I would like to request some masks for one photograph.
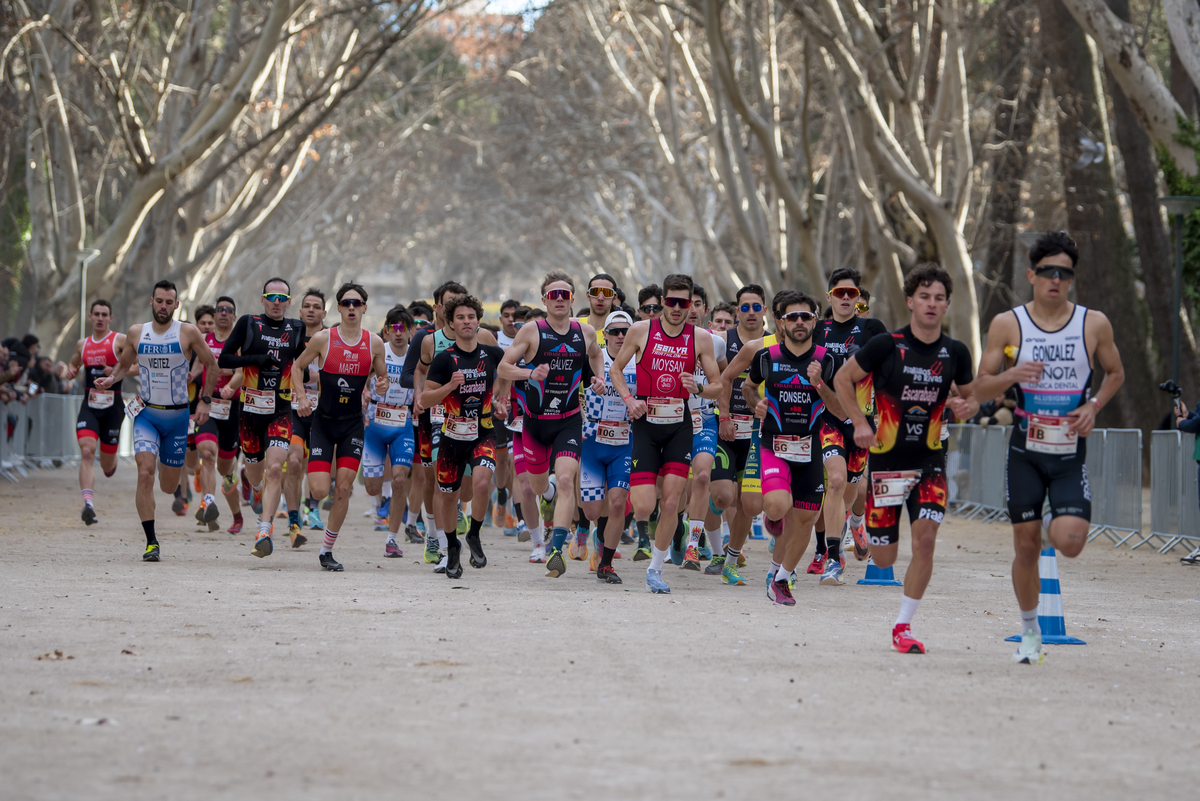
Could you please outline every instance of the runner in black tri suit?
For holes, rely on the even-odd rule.
[[[935,264],[923,264],[910,271],[903,285],[911,313],[910,324],[895,332],[875,336],[840,368],[834,380],[842,410],[853,420],[856,444],[870,449],[868,464],[871,493],[867,502],[867,528],[871,556],[880,568],[893,565],[898,553],[900,505],[907,504],[912,534],[912,559],[906,572],[900,615],[893,628],[893,646],[903,653],[925,653],[924,645],[911,636],[910,624],[931,577],[936,539],[946,508],[945,452],[941,437],[943,407],[948,406],[958,419],[969,419],[979,407],[973,396],[971,357],[966,345],[943,334],[940,326],[949,304],[952,283],[947,271]],[[871,373],[878,412],[877,429],[873,430],[858,404],[857,385]],[[960,396],[948,399],[953,384]]]
[[[486,499],[495,467],[494,420],[503,420],[507,413],[507,382],[497,379],[497,370],[505,355],[499,346],[477,343],[478,323],[483,311],[481,301],[469,296],[456,296],[445,304],[445,313],[455,334],[454,344],[435,355],[424,384],[423,399],[426,406],[443,405],[445,414],[437,462],[437,476],[441,509],[438,519],[454,521],[466,466],[471,465],[476,498]],[[480,532],[487,509],[486,503],[472,504],[472,513],[466,540],[471,553],[470,562],[474,568],[483,568],[487,562],[480,540]],[[460,545],[455,527],[444,530],[447,538],[446,576],[452,579],[461,577]]]
[[[562,552],[578,502],[576,490],[582,444],[581,388],[587,381],[597,393],[604,393],[604,360],[592,325],[570,320],[574,283],[564,272],[554,271],[544,277],[541,288],[548,319],[523,326],[506,352],[500,374],[506,381],[525,381],[525,393],[521,403],[524,419],[521,440],[524,453],[524,466],[534,493],[548,499],[549,477],[552,464],[559,498],[555,505],[551,555],[547,561],[547,576],[556,578],[566,573]],[[516,366],[523,359],[527,367]]]
[[[257,505],[261,510],[253,555],[261,558],[272,554],[271,529],[282,490],[282,469],[287,457],[291,434],[292,363],[302,350],[303,325],[299,320],[284,317],[291,300],[289,283],[281,278],[271,278],[264,284],[262,301],[264,312],[259,315],[243,315],[237,322],[221,353],[218,364],[223,369],[243,368],[240,425],[240,442]]]

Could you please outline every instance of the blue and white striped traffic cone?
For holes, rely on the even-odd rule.
[[[872,558],[868,558],[868,562],[866,567],[865,576],[856,583],[860,585],[889,586],[903,586],[902,582],[895,579],[892,565],[882,569],[877,566]]]
[[[1038,608],[1038,619],[1042,635],[1042,642],[1046,644],[1086,644],[1084,640],[1066,635],[1064,614],[1061,597],[1060,585],[1055,548],[1047,546],[1041,552],[1039,560],[1040,590]],[[1017,642],[1021,641],[1021,634],[1006,638],[1006,641]]]

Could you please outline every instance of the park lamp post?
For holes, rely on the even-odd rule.
[[[88,264],[100,255],[100,250],[91,247],[72,251],[72,255],[79,261],[81,286],[80,293],[80,340],[87,336],[87,290],[86,283]]]
[[[1172,368],[1172,380],[1178,383],[1180,372],[1182,293],[1184,218],[1200,206],[1200,197],[1186,196],[1168,196],[1157,198],[1160,204],[1174,220],[1176,257],[1175,262],[1174,295],[1175,309],[1173,317]]]

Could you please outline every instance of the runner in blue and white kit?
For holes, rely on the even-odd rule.
[[[138,393],[126,406],[126,413],[134,420],[133,439],[138,476],[136,504],[147,542],[143,561],[160,561],[160,549],[155,534],[153,482],[157,461],[162,492],[172,494],[179,485],[180,472],[184,464],[189,423],[188,375],[191,359],[198,359],[207,370],[194,417],[198,427],[208,419],[212,390],[218,374],[216,359],[196,326],[171,319],[178,305],[176,286],[165,279],[154,286],[152,297],[153,321],[131,326],[126,336],[119,363],[110,375],[95,380],[96,387],[104,391],[119,383],[137,361],[139,368],[140,387]]]
[[[611,565],[621,538],[630,483],[632,445],[627,407],[612,385],[609,374],[614,356],[618,353],[633,322],[631,317],[622,310],[607,315],[604,332],[605,344],[603,349],[605,394],[597,394],[590,385],[585,391],[586,420],[584,424],[580,483],[581,503],[586,519],[597,521],[597,539],[604,539],[596,548],[601,551],[596,570],[596,580],[611,584],[623,583]],[[633,388],[636,378],[636,366],[632,361],[627,364],[623,375],[627,384]]]
[[[402,305],[389,310],[385,320],[385,356],[389,385],[387,393],[381,398],[372,389],[361,469],[368,494],[376,497],[381,492],[385,473],[392,485],[392,500],[388,517],[388,530],[384,556],[397,559],[403,555],[395,539],[404,516],[408,482],[414,453],[414,433],[412,409],[414,390],[401,386],[401,375],[413,324],[413,317]]]

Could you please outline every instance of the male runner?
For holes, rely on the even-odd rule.
[[[112,311],[109,301],[99,299],[92,302],[89,314],[92,331],[90,335],[78,341],[66,373],[67,379],[72,379],[84,369],[84,399],[77,418],[77,438],[81,453],[79,481],[84,504],[80,518],[89,526],[97,522],[94,506],[94,470],[97,445],[99,445],[101,467],[106,477],[111,477],[117,469],[117,453],[121,428],[125,415],[119,383],[114,389],[98,389],[94,383],[100,377],[111,374],[125,345],[125,335],[111,331]]]
[[[629,492],[632,449],[628,409],[609,379],[612,362],[622,346],[633,322],[631,317],[623,311],[616,311],[606,316],[604,357],[606,389],[604,394],[596,393],[590,386],[585,393],[587,421],[584,425],[580,483],[582,507],[587,520],[597,520],[597,537],[602,543],[595,567],[597,580],[609,584],[623,583],[611,565],[624,528],[625,510]],[[627,363],[624,376],[626,386],[636,385],[635,365]]]
[[[307,520],[301,520],[301,500],[310,452],[310,432],[312,417],[303,417],[298,414],[299,394],[306,394],[314,406],[318,395],[319,370],[317,365],[310,365],[304,376],[301,389],[293,394],[291,404],[291,419],[292,431],[288,450],[287,467],[283,480],[283,492],[288,510],[289,534],[294,548],[300,547],[308,540],[301,532],[302,525],[308,525],[311,530],[323,530],[324,526],[321,521],[319,503],[309,492],[307,500]],[[301,299],[299,318],[306,328],[301,338],[303,347],[318,333],[324,329],[323,322],[326,316],[326,297],[320,289],[310,287]]]
[[[950,301],[952,281],[943,267],[927,263],[910,270],[903,285],[911,315],[909,324],[900,330],[875,336],[846,361],[833,380],[842,410],[853,422],[855,443],[870,450],[868,467],[871,491],[865,512],[870,554],[879,567],[893,566],[898,553],[900,505],[907,504],[912,536],[912,559],[906,572],[900,614],[893,628],[893,647],[903,653],[925,653],[925,646],[912,636],[910,625],[931,577],[937,532],[944,517],[946,500],[945,452],[941,437],[943,407],[948,406],[958,419],[969,419],[978,409],[972,384],[972,363],[966,345],[943,334],[940,326]],[[858,402],[858,384],[870,373],[878,412],[878,431],[873,430]],[[960,397],[949,397],[953,385]]]
[[[835,392],[822,381],[822,364],[826,357],[825,347],[812,343],[819,307],[813,298],[793,290],[779,291],[772,301],[773,314],[782,342],[766,348],[757,348],[741,390],[748,406],[763,423],[760,450],[765,527],[775,538],[772,564],[766,577],[767,593],[776,605],[795,605],[790,586],[791,577],[808,545],[812,526],[820,512],[825,487],[823,466],[814,454],[826,404],[837,406]],[[747,348],[756,347],[757,343],[747,343]]]
[[[525,463],[522,434],[524,421],[520,398],[525,394],[525,381],[515,381],[511,383],[508,428],[512,436],[513,443],[514,483],[514,510],[517,524],[512,533],[521,542],[532,540],[534,545],[529,558],[530,563],[542,564],[546,562],[545,537],[539,517],[538,497],[534,494]],[[514,323],[518,330],[524,325],[533,324],[546,317],[544,310],[522,306],[515,311]],[[517,367],[526,367],[525,363],[519,359]]]
[[[302,350],[304,323],[284,316],[291,302],[290,287],[286,279],[275,277],[264,283],[262,294],[263,314],[240,316],[222,350],[218,363],[224,369],[243,368],[243,382],[240,398],[242,409],[239,419],[239,439],[256,506],[260,509],[256,542],[251,553],[262,559],[274,552],[270,534],[282,491],[282,469],[287,457],[291,438],[292,363]]]
[[[602,348],[604,344],[603,335],[608,315],[614,312],[617,295],[617,282],[612,276],[605,273],[598,273],[589,280],[587,291],[589,310],[587,317],[580,318],[580,322],[590,324],[596,332],[598,343]]]
[[[142,559],[149,562],[160,562],[160,548],[155,531],[153,484],[157,461],[160,487],[164,493],[172,494],[178,485],[185,457],[189,418],[203,424],[208,416],[211,392],[216,376],[216,362],[196,326],[171,319],[178,306],[176,286],[163,279],[155,284],[152,294],[152,322],[132,325],[126,335],[119,362],[110,374],[95,379],[93,387],[106,392],[119,383],[136,361],[139,366],[140,390],[124,410],[134,420],[133,439],[138,476],[136,504],[147,543]],[[194,417],[189,416],[187,390],[188,364],[193,355],[201,361],[207,371]]]
[[[496,466],[494,480],[497,491],[492,516],[494,525],[504,529],[505,535],[515,534],[516,524],[514,517],[508,510],[508,502],[513,483],[513,459],[515,455],[512,433],[504,420],[499,420],[494,427],[494,437],[496,452]],[[497,344],[502,350],[511,345],[518,331],[515,318],[516,311],[521,305],[519,301],[509,298],[502,303],[500,311],[500,329],[496,334]]]
[[[826,407],[819,425],[820,448],[826,476],[824,503],[826,559],[823,559],[821,585],[834,586],[843,585],[844,557],[841,552],[842,529],[847,523],[846,508],[856,500],[859,483],[866,468],[867,452],[854,443],[852,427],[849,420],[839,417]],[[826,376],[832,377],[850,355],[856,352],[874,336],[888,331],[881,321],[870,319],[863,320],[856,317],[855,306],[861,293],[861,274],[853,268],[840,268],[831,274],[828,281],[828,293],[832,315],[815,326],[813,340],[829,354]],[[865,559],[868,551],[862,516],[850,515],[848,526],[854,539],[856,559]],[[858,385],[858,403],[868,417],[873,416],[871,404],[871,386],[869,376]],[[820,557],[819,553],[808,570],[813,573]]]
[[[1061,554],[1074,558],[1083,550],[1089,531],[1091,499],[1085,462],[1086,439],[1094,426],[1096,414],[1116,393],[1124,381],[1124,370],[1109,321],[1103,313],[1070,302],[1067,296],[1076,273],[1078,253],[1074,242],[1063,231],[1043,235],[1030,251],[1031,268],[1026,272],[1033,289],[1033,301],[996,316],[990,324],[986,349],[981,360],[976,393],[983,402],[999,396],[1016,383],[1018,405],[1008,451],[1006,481],[1008,510],[1014,533],[1013,585],[1021,611],[1023,630],[1021,644],[1013,655],[1014,662],[1038,665],[1043,659],[1037,609],[1040,591],[1039,558],[1043,544],[1041,530],[1044,524],[1050,544]],[[1105,370],[1099,392],[1090,397],[1094,360]],[[1044,519],[1041,512],[1048,495],[1050,509]]]
[[[382,394],[388,391],[389,382],[383,342],[379,336],[361,328],[367,309],[367,292],[361,285],[347,282],[340,287],[335,295],[341,319],[340,326],[316,333],[290,368],[292,386],[301,386],[306,368],[316,360],[320,366],[319,396],[315,411],[307,392],[298,395],[299,417],[313,417],[310,424],[308,477],[310,492],[319,501],[330,493],[331,473],[336,468],[334,499],[319,555],[319,564],[325,571],[342,572],[344,567],[333,558],[332,550],[347,512],[351,488],[359,470],[364,444],[364,389],[371,374],[376,375],[375,392]]]
[[[750,532],[753,519],[761,510],[761,489],[758,460],[756,449],[759,425],[741,390],[755,351],[744,345],[761,338],[764,348],[776,344],[775,337],[765,331],[765,292],[760,285],[750,284],[740,288],[736,294],[737,325],[725,332],[727,366],[722,373],[723,393],[718,399],[718,452],[715,465],[711,473],[710,494],[713,510],[719,514],[733,510],[729,541],[721,556],[716,556],[705,569],[706,574],[721,576],[724,583],[735,587],[746,584],[737,570],[743,559],[741,551]]]
[[[662,297],[663,291],[657,284],[651,284],[638,291],[638,310],[639,322],[660,317],[663,311]]]
[[[712,399],[722,392],[721,376],[714,357],[713,336],[687,322],[694,285],[688,274],[670,274],[663,281],[663,317],[634,324],[608,373],[611,383],[628,408],[632,424],[631,499],[640,537],[648,537],[649,519],[656,505],[658,478],[662,479],[659,521],[676,521],[691,462],[692,423],[688,400],[693,394]],[[671,592],[662,578],[662,568],[676,527],[662,524],[657,528],[652,556],[646,577],[647,590],[658,595]],[[623,379],[624,366],[636,358],[636,397]],[[696,384],[694,373],[698,361],[709,383],[701,387]]]
[[[548,319],[523,326],[505,354],[499,375],[506,381],[524,381],[522,445],[524,450],[524,466],[533,492],[548,500],[549,476],[552,464],[559,497],[554,509],[551,555],[547,562],[547,576],[557,578],[565,573],[565,562],[561,553],[575,512],[577,499],[575,491],[582,445],[581,387],[587,370],[593,390],[600,394],[605,391],[603,357],[592,326],[569,319],[575,283],[562,271],[552,271],[543,278],[541,289]],[[522,360],[528,366],[518,367]]]
[[[727,302],[722,302],[712,308],[709,330],[715,333],[723,333],[733,327],[737,324],[735,307],[731,304]]]
[[[496,374],[505,353],[497,346],[477,342],[478,323],[483,311],[482,304],[473,296],[454,296],[443,307],[454,333],[454,344],[435,355],[424,384],[422,403],[429,407],[443,405],[445,414],[437,464],[437,476],[441,509],[436,519],[454,521],[466,465],[470,463],[476,498],[486,498],[494,467],[494,450],[492,442],[493,414],[503,419],[507,413],[506,382]],[[466,536],[472,568],[486,567],[487,560],[481,546],[480,533],[487,505],[473,504],[469,530]],[[447,541],[446,576],[451,579],[461,578],[460,544],[456,528],[451,527],[443,531]]]
[[[186,463],[189,469],[198,474],[201,497],[195,516],[198,523],[206,525],[210,531],[218,530],[219,508],[215,499],[218,452],[218,435],[217,422],[212,416],[212,402],[210,402],[210,415],[204,423],[194,427],[194,446],[190,445]],[[207,345],[215,332],[215,307],[203,304],[194,310],[193,318]],[[199,383],[189,383],[190,407],[194,414],[201,388],[205,381],[205,368],[199,366]],[[196,360],[193,356],[192,370],[197,369]]]
[[[242,370],[219,369],[209,420],[215,424],[217,436],[217,472],[222,478],[222,492],[234,518],[226,532],[237,535],[242,529],[243,523],[235,473],[238,455],[240,451],[239,430],[240,403],[238,398],[243,380]],[[213,332],[204,337],[215,358],[219,360],[220,355],[236,321],[236,304],[230,296],[220,296],[215,303],[215,324]]]
[[[401,386],[400,379],[413,323],[412,315],[402,305],[390,309],[385,320],[384,353],[389,384],[386,394],[375,396],[374,414],[368,417],[362,463],[362,472],[368,495],[378,496],[382,490],[385,476],[392,486],[392,496],[387,523],[388,535],[385,544],[385,557],[398,558],[403,555],[395,539],[404,514],[404,505],[415,446],[412,416],[413,390]]]

